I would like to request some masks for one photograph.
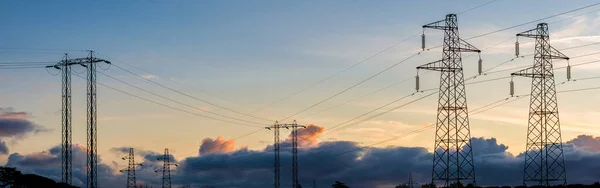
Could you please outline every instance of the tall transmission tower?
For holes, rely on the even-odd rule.
[[[444,20],[437,21],[423,26],[424,31],[427,28],[440,30],[444,30],[443,53],[442,60],[440,60],[417,67],[417,70],[421,69],[437,71],[441,71],[439,91],[439,100],[438,104],[432,175],[432,182],[439,181],[444,181],[445,185],[448,186],[455,182],[459,184],[463,181],[471,180],[475,185],[475,173],[472,152],[470,131],[462,65],[461,52],[481,52],[480,50],[460,38],[459,33],[456,14],[448,14]],[[425,49],[425,35],[423,34],[422,48]]]
[[[298,176],[298,137],[297,139],[298,133],[298,127],[307,128],[303,125],[298,125],[295,119],[292,124],[280,124],[277,120],[274,125],[266,128],[266,129],[275,131],[274,132],[274,188],[280,188],[280,128],[284,128],[288,129],[292,128],[292,151],[293,155],[292,164],[292,188],[298,188],[299,183]]]
[[[128,167],[125,169],[120,170],[120,172],[127,172],[127,188],[136,188],[136,166],[143,166],[143,165],[139,163],[135,163],[135,159],[134,148],[129,148],[129,155],[122,158],[124,160],[128,160]]]
[[[165,150],[163,156],[157,158],[157,160],[159,160],[163,161],[163,166],[162,170],[155,170],[155,172],[162,172],[162,188],[171,188],[171,181],[170,170],[171,166],[178,166],[177,164],[173,163],[171,163],[170,158],[170,156],[168,148],[165,148]]]
[[[62,136],[61,144],[62,148],[61,153],[62,164],[61,169],[61,181],[69,185],[73,184],[72,183],[72,130],[71,91],[71,67],[75,63],[70,62],[66,53],[64,59],[55,65],[45,67],[48,68],[53,68],[61,70],[62,90],[62,127],[61,138]]]
[[[563,59],[567,60],[570,59],[549,44],[549,36],[548,25],[545,23],[540,23],[533,29],[519,33],[515,36],[520,37],[535,38],[535,43],[534,62],[532,67],[521,70],[510,75],[515,76],[522,76],[532,78],[531,92],[525,157],[523,185],[527,185],[528,183],[532,185],[543,186],[559,185],[566,186],[566,173],[563,152],[558,109],[552,61],[552,59]],[[511,95],[514,94],[514,86],[511,79]],[[516,56],[519,53],[517,40],[516,47]]]
[[[85,58],[79,58],[68,60],[74,63],[79,64],[87,68],[87,125],[86,129],[87,135],[87,180],[86,180],[88,188],[97,188],[97,161],[98,163],[97,154],[97,121],[96,88],[96,69],[97,63],[103,62],[109,64],[110,64],[110,61],[105,60],[94,57],[94,52],[90,50],[89,57]]]

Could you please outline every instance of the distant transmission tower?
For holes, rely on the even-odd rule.
[[[170,158],[170,156],[168,148],[165,148],[164,155],[162,156],[157,158],[157,160],[159,160],[163,161],[163,167],[161,171],[157,170],[154,172],[162,172],[162,188],[171,188],[171,184],[170,167],[173,166],[178,166],[177,164],[173,163],[171,163]]]
[[[123,157],[122,159],[124,160],[128,160],[128,167],[125,169],[120,170],[120,172],[127,172],[127,188],[136,188],[136,166],[143,166],[142,164],[136,163],[135,164],[135,159],[134,148],[131,148],[130,147],[128,156]]]
[[[72,183],[72,129],[71,92],[71,67],[74,63],[70,62],[66,53],[64,59],[55,65],[51,66],[47,66],[46,68],[55,68],[61,70],[62,80],[62,133],[61,131],[62,139],[61,144],[62,148],[61,153],[62,164],[61,171],[61,181],[69,185],[73,184]]]
[[[527,68],[511,74],[513,76],[532,77],[530,105],[525,158],[524,175],[523,183],[540,186],[544,186],[559,185],[566,186],[566,173],[563,152],[558,109],[552,61],[552,59],[563,59],[568,60],[569,58],[554,48],[549,43],[549,36],[548,25],[545,23],[539,23],[536,28],[517,34],[517,36],[532,38],[536,39],[535,43],[534,62],[533,67]],[[514,95],[514,86],[511,79],[511,95]],[[516,48],[517,57],[519,53],[517,40]],[[570,77],[570,68],[569,66],[568,77]]]
[[[419,183],[415,183],[412,178],[412,173],[409,174],[409,179],[407,183],[408,187],[409,188],[415,188],[415,184],[416,185]]]
[[[444,31],[443,53],[442,60],[440,60],[417,67],[417,70],[422,69],[437,71],[441,71],[439,91],[439,97],[435,138],[434,153],[432,175],[432,182],[437,181],[444,181],[446,186],[448,186],[455,182],[460,185],[461,181],[470,180],[475,184],[475,173],[472,152],[470,131],[462,65],[461,52],[476,52],[481,53],[478,49],[460,38],[457,23],[457,18],[456,14],[448,14],[444,20],[431,23],[423,26],[424,29],[428,28],[442,30]],[[423,34],[422,48],[425,49],[425,35]]]
[[[280,188],[280,132],[279,128],[285,128],[287,129],[292,128],[292,150],[293,156],[292,163],[292,188],[298,188],[299,183],[298,176],[298,142],[297,138],[298,134],[298,127],[307,128],[303,125],[298,125],[295,119],[292,124],[280,124],[276,121],[274,125],[266,128],[266,129],[274,131],[274,179],[274,188]]]

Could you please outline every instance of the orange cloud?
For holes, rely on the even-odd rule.
[[[578,137],[573,139],[574,140],[567,141],[567,143],[572,144],[576,147],[582,149],[586,151],[599,152],[600,152],[600,137],[594,137],[590,135],[579,135]]]
[[[319,141],[319,135],[321,135],[325,130],[326,129],[322,126],[311,124],[310,124],[305,127],[307,128],[302,128],[298,129],[298,146],[304,148],[315,147],[318,145]],[[286,141],[291,141],[292,137],[292,133],[291,132]]]
[[[207,138],[203,139],[200,147],[199,152],[200,155],[214,153],[230,153],[235,151],[235,141],[233,140],[225,140],[223,137],[219,136],[215,139]]]

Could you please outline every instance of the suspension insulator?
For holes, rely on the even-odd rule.
[[[419,80],[419,75],[416,75],[415,80],[416,80],[416,84],[415,82],[416,86],[415,84],[416,91],[419,91],[420,87],[419,89],[420,85]]]
[[[510,84],[510,93],[511,97],[514,96],[514,83],[511,79]]]
[[[518,40],[515,44],[515,53],[516,57],[519,57],[519,45]]]
[[[478,73],[480,76],[483,72],[482,67],[482,60],[481,57],[478,61]]]
[[[422,41],[422,49],[424,52],[425,46],[425,36],[423,33],[421,37]]]
[[[571,76],[571,67],[569,64],[567,67],[567,78],[570,82]]]

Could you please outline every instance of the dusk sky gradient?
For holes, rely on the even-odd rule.
[[[272,182],[272,156],[267,152],[273,141],[272,131],[259,129],[298,113],[282,122],[310,125],[319,136],[308,134],[301,144],[301,180],[308,183],[320,173],[331,174],[319,182],[319,187],[325,187],[338,180],[351,182],[347,175],[374,169],[384,161],[395,161],[400,166],[404,157],[415,157],[412,169],[390,169],[380,174],[357,179],[353,187],[387,186],[402,183],[409,172],[417,172],[416,178],[422,182],[430,180],[434,128],[405,136],[436,121],[437,94],[359,124],[328,132],[330,128],[414,92],[415,67],[441,58],[441,48],[425,51],[389,70],[315,107],[303,110],[391,66],[420,51],[422,25],[444,19],[445,14],[458,13],[487,2],[470,0],[456,1],[341,1],[239,1],[150,0],[62,1],[0,1],[0,62],[59,62],[67,52],[71,58],[87,56],[86,50],[94,50],[99,58],[110,60],[115,65],[106,70],[98,69],[98,83],[178,108],[216,118],[227,119],[197,109],[256,123],[225,123],[177,111],[129,96],[98,85],[98,148],[103,170],[114,173],[107,182],[124,185],[125,175],[117,172],[127,164],[119,149],[132,147],[140,150],[140,161],[169,147],[175,159],[185,165],[175,172],[174,182],[221,187],[240,187],[253,178],[261,182],[252,186],[261,187]],[[8,163],[41,174],[53,174],[53,164],[38,170],[24,162],[30,159],[52,159],[60,143],[61,117],[60,76],[54,76],[41,69],[0,70],[0,137],[0,164]],[[474,145],[476,161],[479,182],[519,184],[521,174],[503,179],[489,180],[493,173],[522,173],[522,153],[525,147],[529,99],[520,100],[469,116]],[[562,133],[567,163],[581,168],[567,167],[567,178],[581,174],[575,182],[589,183],[600,176],[583,177],[587,169],[584,162],[600,164],[600,127],[599,90],[558,93],[558,100]],[[591,0],[569,1],[549,0],[540,5],[539,1],[499,0],[457,16],[461,38],[467,38],[524,23],[595,3]],[[551,46],[560,49],[600,42],[600,5],[541,21],[549,23]],[[498,80],[466,85],[469,112],[509,96],[510,71],[494,73],[490,72],[533,64],[530,56],[510,61],[466,83],[498,78]],[[514,35],[536,27],[536,22],[467,41],[482,50],[484,71],[514,57]],[[73,78],[73,142],[85,146],[86,108],[85,81],[77,76],[85,76],[84,68],[76,67]],[[572,65],[598,60],[597,55],[577,56],[600,52],[600,44],[563,51]],[[262,119],[249,117],[215,107],[140,79],[118,67],[124,68],[153,81],[203,100]],[[573,67],[573,79],[599,76],[600,62]],[[477,54],[463,53],[464,76],[468,78],[477,74]],[[311,158],[340,162],[338,168],[351,164],[356,167],[343,172],[329,172],[317,163],[310,163]],[[596,79],[566,82],[556,87],[558,91],[599,86]],[[436,88],[439,84],[439,74],[420,71],[421,89]],[[231,165],[219,164],[227,158],[265,152],[249,159],[234,173]],[[427,48],[442,45],[442,31],[426,30]],[[515,77],[516,94],[529,94],[531,80]],[[343,157],[326,157],[316,151],[340,152],[362,146],[371,146]],[[383,112],[432,93],[428,91],[410,96],[376,112]],[[104,74],[193,107],[182,105],[136,89],[108,77]],[[522,55],[533,53],[533,39],[520,38]],[[336,73],[406,39],[402,43],[340,74]],[[149,182],[161,180],[152,172],[141,172],[141,181]],[[554,71],[557,84],[567,80],[565,68]],[[332,75],[336,76],[302,92],[297,92]],[[567,61],[554,61],[555,67],[567,66]],[[379,144],[373,144],[396,136],[400,138]],[[241,181],[224,183],[227,176]],[[282,130],[282,140],[287,138],[289,130]],[[369,94],[392,85],[396,85],[374,94]],[[496,169],[509,164],[511,169]],[[254,133],[239,139],[231,140],[249,133]],[[258,127],[243,126],[239,124],[251,124]]]

